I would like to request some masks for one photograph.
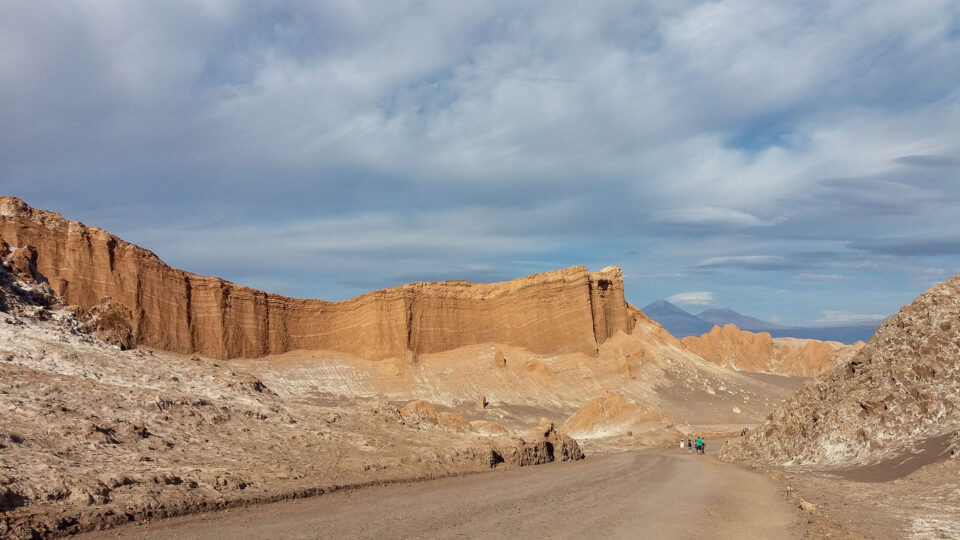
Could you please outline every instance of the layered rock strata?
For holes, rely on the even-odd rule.
[[[277,393],[254,372],[243,370],[241,361],[227,362],[143,349],[122,351],[101,341],[42,284],[14,275],[9,259],[0,263],[0,430],[0,539],[56,538],[123,523],[326,493],[344,488],[478,472],[501,466],[511,467],[583,458],[577,443],[540,424],[520,437],[491,422],[478,422],[476,429],[457,413],[436,410],[426,401],[413,404],[421,417],[407,422],[408,413],[381,399],[355,399],[345,396],[325,402]]]
[[[838,363],[849,360],[864,346],[863,341],[852,345],[807,339],[787,338],[773,338],[766,332],[757,333],[741,330],[736,325],[728,324],[722,327],[716,326],[709,332],[697,337],[685,337],[680,340],[690,351],[713,363],[735,370],[802,376],[814,376],[835,367]]]
[[[370,359],[408,358],[488,341],[523,347],[537,353],[584,352],[595,356],[599,345],[620,331],[631,332],[636,314],[624,301],[621,269],[613,266],[593,273],[581,266],[530,276],[503,283],[477,284],[461,281],[411,284],[377,291],[343,302],[290,298],[243,287],[218,278],[198,276],[166,265],[152,252],[126,242],[101,229],[64,219],[60,214],[32,208],[14,197],[0,197],[0,240],[30,256],[24,264],[34,264],[38,275],[65,301],[88,309],[101,305],[104,296],[130,311],[133,339],[138,345],[182,353],[195,353],[218,358],[255,357],[300,349],[341,351]]]

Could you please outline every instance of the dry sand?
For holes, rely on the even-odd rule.
[[[816,505],[816,511],[807,515],[807,538],[859,538],[880,540],[898,538],[919,540],[960,538],[960,463],[942,458],[930,461],[931,456],[920,453],[915,459],[898,459],[876,465],[841,469],[821,469],[809,467],[772,468],[764,472],[778,483],[796,505],[801,499]]]

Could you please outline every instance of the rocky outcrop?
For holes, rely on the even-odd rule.
[[[511,432],[499,424],[491,421],[481,420],[476,420],[471,422],[470,422],[472,430],[481,434],[494,436],[505,435],[509,434]]]
[[[422,400],[416,400],[410,402],[400,409],[399,413],[402,419],[408,424],[417,425],[422,423],[436,425],[439,423],[438,414],[435,408],[429,402]]]
[[[541,418],[537,426],[521,436],[514,439],[516,445],[506,447],[502,456],[505,462],[522,466],[536,465],[558,461],[572,461],[584,459],[584,455],[577,442],[566,434],[558,433],[553,422],[545,418]]]
[[[837,342],[827,342],[807,339],[787,338],[772,338],[768,332],[757,333],[741,330],[731,323],[722,327],[716,326],[709,332],[697,337],[685,337],[680,340],[690,351],[713,363],[735,370],[811,377],[831,369],[839,363],[850,359],[864,346],[863,342],[847,345]]]
[[[578,439],[587,439],[627,435],[642,437],[649,442],[651,438],[661,440],[675,441],[681,435],[674,427],[674,423],[660,413],[645,406],[631,401],[614,392],[609,392],[588,402],[561,425],[558,431]]]
[[[195,353],[220,358],[254,357],[300,349],[341,351],[370,359],[409,358],[487,341],[523,347],[537,353],[582,352],[595,355],[599,345],[617,333],[632,331],[636,314],[624,301],[621,270],[614,266],[592,273],[582,266],[529,276],[504,283],[476,284],[463,281],[412,284],[373,292],[341,303],[289,298],[239,286],[218,278],[198,276],[166,265],[154,253],[126,242],[101,229],[66,220],[60,214],[34,209],[14,197],[0,197],[0,239],[17,248],[16,268],[35,272],[65,301],[88,309],[99,305],[105,296],[130,312],[133,339],[138,345],[184,353]]]
[[[894,460],[898,463],[909,461],[922,462],[921,454],[933,459],[949,455],[949,440],[960,428],[960,283],[958,275],[926,292],[882,325],[864,349],[851,360],[809,382],[792,398],[778,407],[758,429],[724,447],[723,457],[730,459],[778,464],[864,465]]]

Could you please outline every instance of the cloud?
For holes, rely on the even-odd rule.
[[[796,275],[796,281],[807,282],[827,282],[840,281],[844,279],[844,276],[837,274],[826,274],[802,272]]]
[[[826,326],[861,325],[871,324],[885,319],[889,316],[888,314],[868,313],[852,313],[841,311],[824,310],[820,314],[820,316],[813,321],[814,324]]]
[[[895,162],[917,167],[930,168],[953,168],[960,167],[960,159],[950,155],[909,155],[896,158]]]
[[[908,256],[925,256],[960,255],[960,234],[947,234],[890,237],[866,239],[850,242],[849,247],[878,254]]]
[[[675,209],[656,213],[654,219],[664,223],[678,225],[688,225],[708,227],[753,227],[771,225],[773,221],[764,220],[751,214],[728,208],[704,206],[706,207],[699,207]]]
[[[712,305],[717,301],[714,293],[706,291],[695,291],[691,292],[679,293],[668,297],[667,301],[677,305],[684,305],[701,306]]]
[[[960,254],[937,234],[960,229],[960,186],[957,175],[960,70],[960,5],[951,2],[877,3],[778,3],[750,0],[529,5],[509,2],[425,3],[400,0],[375,7],[357,3],[130,2],[89,0],[73,2],[8,2],[0,22],[0,164],[4,191],[144,244],[179,266],[310,296],[343,297],[403,279],[457,277],[486,280],[578,264],[624,264],[628,293],[661,298],[664,291],[708,288],[766,313],[761,300],[802,274],[830,275],[855,266],[864,278],[846,292],[812,281],[794,308],[812,316],[824,301],[882,297],[892,308],[918,294],[915,267],[960,268]],[[748,287],[739,272],[704,272],[718,268],[759,269]],[[872,239],[879,232],[912,240]]]
[[[702,260],[696,266],[700,268],[724,268],[767,269],[782,269],[791,267],[786,257],[775,255],[749,255],[745,256],[727,256],[713,257]]]

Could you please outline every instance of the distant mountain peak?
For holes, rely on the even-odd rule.
[[[727,324],[735,324],[740,330],[757,331],[762,331],[780,329],[784,329],[786,327],[741,314],[731,309],[725,308],[709,308],[700,312],[697,317],[712,323],[718,326],[723,326]]]
[[[647,310],[662,311],[668,311],[686,314],[694,317],[694,315],[672,303],[664,299],[659,299],[644,307],[641,311],[647,312]]]
[[[709,332],[713,325],[705,320],[701,319],[666,300],[660,299],[640,309],[646,315],[657,322],[673,336],[680,337],[694,335],[698,336],[704,333]]]
[[[742,316],[737,312],[728,308],[707,308],[695,315],[702,317],[712,315],[727,315]]]
[[[867,341],[880,323],[845,326],[814,328],[783,326],[741,314],[729,308],[706,308],[696,315],[690,313],[666,300],[661,299],[647,305],[641,310],[675,337],[700,336],[708,332],[715,326],[735,325],[738,329],[754,332],[769,332],[774,337],[792,337],[804,339],[813,339],[851,344],[859,340]]]

